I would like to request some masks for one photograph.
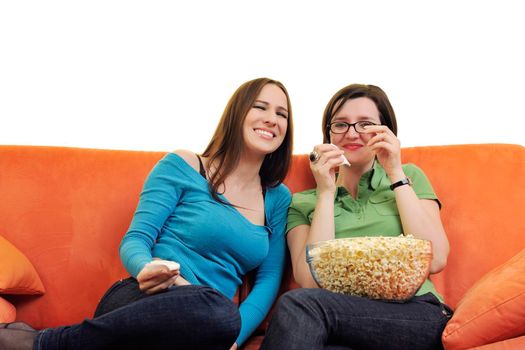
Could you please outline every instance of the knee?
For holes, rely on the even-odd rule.
[[[206,318],[205,323],[218,330],[217,334],[223,339],[225,344],[233,345],[240,332],[241,326],[241,320],[239,310],[236,304],[212,288],[204,288],[201,290],[201,294],[205,299],[206,303],[210,306],[205,317]]]
[[[309,319],[312,320],[318,318],[319,310],[321,310],[320,303],[318,301],[320,297],[320,289],[309,289],[299,288],[287,292],[280,297],[277,304],[274,317],[276,322],[282,321],[283,323],[291,325],[296,324],[296,325]]]
[[[297,312],[305,309],[305,307],[310,307],[316,304],[321,297],[322,290],[320,289],[299,288],[287,292],[280,297],[278,301],[278,308],[281,309]]]
[[[299,288],[285,293],[279,299],[275,311],[272,316],[268,330],[263,343],[263,349],[285,348],[285,347],[306,349],[315,348],[321,348],[327,333],[324,324],[320,303],[317,302],[322,295],[321,289],[309,289]],[[304,337],[308,334],[308,340]]]

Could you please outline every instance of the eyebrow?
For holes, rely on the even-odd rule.
[[[373,121],[374,119],[374,117],[368,116],[358,116],[356,117],[360,120],[358,121]],[[336,121],[348,119],[350,117],[348,117],[343,116],[333,117],[332,121]]]
[[[265,101],[256,99],[255,102],[261,103],[265,105],[269,105],[269,103]],[[277,106],[277,110],[278,109],[285,111],[287,114],[288,112],[287,108],[281,106]]]

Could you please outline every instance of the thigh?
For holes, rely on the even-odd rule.
[[[353,350],[349,347],[341,345],[337,345],[329,344],[324,346],[323,350]]]
[[[241,321],[237,305],[217,291],[209,287],[193,285],[173,287],[163,292],[150,295],[136,293],[138,288],[133,281],[125,280],[111,287],[100,306],[100,315],[92,319],[86,319],[82,323],[65,327],[47,329],[38,335],[37,341],[41,349],[67,348],[72,349],[170,349],[227,349],[231,347],[239,333]],[[126,302],[119,303],[118,296],[122,295]]]
[[[404,303],[393,303],[334,293],[324,290],[319,290],[311,295],[325,314],[329,334],[328,339],[329,343],[340,344],[356,349],[441,349],[441,334],[450,316],[445,307],[435,296],[429,293],[423,296],[415,297]]]
[[[120,339],[127,339],[117,348],[132,349],[227,349],[231,347],[239,333],[241,323],[239,311],[235,303],[210,287],[194,285],[171,287],[165,291],[142,298],[117,309],[100,317],[93,321],[99,324],[108,324],[111,332],[120,332]]]
[[[345,341],[350,341],[349,345],[355,348],[378,349],[441,349],[441,334],[449,318],[448,314],[444,313],[442,305],[434,295],[430,294],[419,297],[415,297],[404,303],[395,303],[357,298],[350,300],[351,308],[347,308],[350,313],[340,315],[343,327],[337,329],[336,336]]]
[[[129,278],[117,281],[108,289],[100,301],[95,311],[94,316],[95,317],[102,315],[141,299],[148,297],[148,295],[140,290],[138,282],[135,278],[129,276]]]

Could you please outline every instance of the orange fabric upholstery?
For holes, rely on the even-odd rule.
[[[6,300],[4,298],[0,297],[0,323],[8,323],[13,322],[16,318],[16,307]]]
[[[26,321],[37,328],[62,325],[77,322],[92,316],[96,304],[105,291],[113,282],[127,275],[118,257],[118,245],[129,224],[136,206],[143,181],[154,164],[162,157],[163,153],[110,151],[86,149],[43,147],[1,146],[0,151],[0,193],[0,231],[30,259],[42,279],[46,292],[42,297],[15,296],[9,299],[17,307],[17,319]]]
[[[512,350],[525,349],[525,335],[517,338],[514,338],[502,341],[481,346],[469,349],[472,350]]]
[[[47,292],[41,296],[2,296],[17,307],[17,320],[23,320],[39,328],[68,324],[91,317],[97,303],[107,288],[116,280],[128,276],[118,258],[118,245],[130,222],[145,178],[155,163],[163,156],[164,152],[119,151],[57,147],[13,146],[0,146],[0,232],[33,262]],[[451,245],[451,252],[446,270],[431,277],[448,304],[454,307],[470,287],[489,270],[505,262],[525,247],[525,224],[521,217],[525,211],[525,148],[517,145],[485,144],[417,147],[402,149],[403,161],[415,163],[426,172],[443,204],[442,217]],[[286,183],[293,193],[315,186],[306,155],[296,155]],[[297,287],[288,269],[280,292]],[[261,338],[254,337],[244,348],[257,349]],[[248,292],[251,284],[247,281],[238,294],[242,300]],[[261,335],[266,326],[264,322],[260,328]]]
[[[22,253],[13,245],[10,242],[0,235],[0,294],[12,294],[39,295],[45,292],[43,285],[36,271],[31,263],[23,253]]]
[[[470,288],[457,305],[454,316],[447,325],[443,333],[442,340],[447,350],[461,349],[479,346],[511,338],[525,334],[525,249],[509,260],[486,274]]]

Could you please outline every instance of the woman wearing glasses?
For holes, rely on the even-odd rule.
[[[6,325],[0,331],[0,346],[2,350],[25,349],[235,349],[245,341],[263,319],[273,302],[281,280],[286,246],[284,235],[287,211],[291,197],[289,190],[282,184],[290,163],[292,151],[292,111],[287,91],[280,82],[261,77],[245,83],[237,89],[229,101],[211,141],[201,156],[188,151],[177,151],[167,154],[152,170],[145,182],[134,217],[120,247],[122,262],[132,277],[118,282],[110,288],[98,306],[94,318],[72,326],[35,331],[21,323]],[[256,269],[254,288],[238,309],[232,300],[245,274]]]
[[[392,303],[330,292],[319,288],[313,278],[305,257],[306,245],[322,241],[347,237],[409,234],[432,241],[433,253],[431,273],[439,272],[446,266],[449,244],[440,219],[438,199],[422,170],[411,164],[402,165],[394,111],[385,93],[378,86],[353,84],[342,89],[332,97],[325,110],[322,123],[324,143],[316,146],[310,156],[310,166],[317,184],[316,189],[294,194],[288,216],[287,237],[295,280],[305,289],[296,289],[283,295],[272,318],[262,349],[432,349],[441,347],[441,334],[450,316],[450,309],[444,305],[430,280],[426,281],[415,296],[406,303]],[[342,165],[345,158],[351,166]]]

